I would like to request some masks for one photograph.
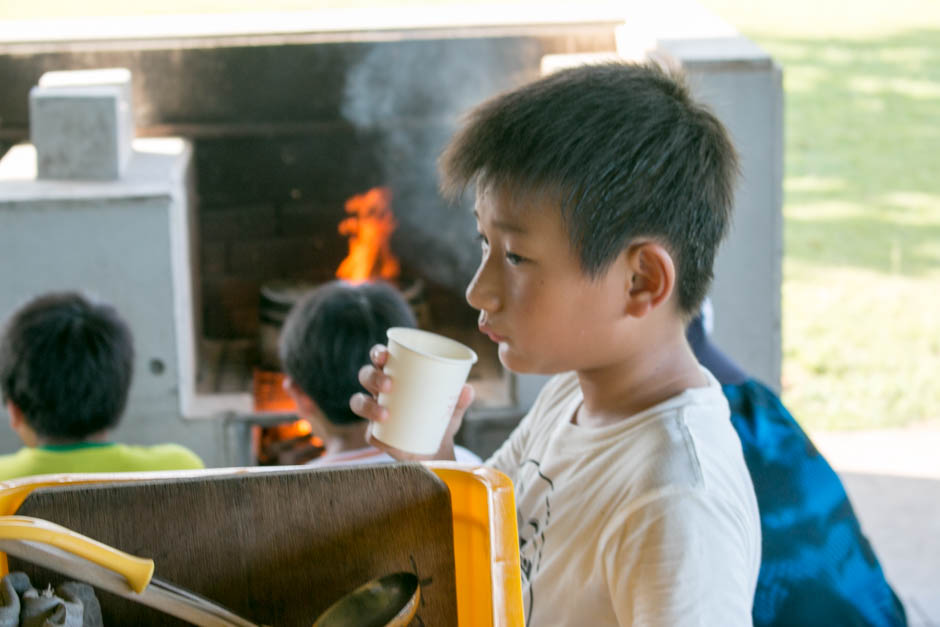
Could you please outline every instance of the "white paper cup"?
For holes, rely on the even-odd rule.
[[[383,371],[393,379],[392,392],[379,394],[378,403],[388,409],[387,421],[370,423],[370,436],[379,445],[385,445],[415,455],[432,455],[437,452],[450,421],[462,388],[472,366],[478,360],[475,352],[457,341],[423,330],[401,327],[394,327],[387,330],[389,356]]]

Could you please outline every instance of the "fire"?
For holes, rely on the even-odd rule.
[[[263,465],[304,463],[320,455],[324,445],[323,441],[312,433],[312,424],[303,418],[259,428],[257,444],[257,454],[259,463]],[[297,412],[296,404],[283,387],[286,374],[279,372],[255,369],[253,375],[254,411],[262,413],[271,412],[288,414]]]
[[[278,440],[288,440],[311,435],[312,431],[312,425],[306,420],[301,419],[294,422],[286,424],[278,425],[275,428]],[[322,445],[322,442],[314,436],[312,440],[314,443]]]
[[[377,187],[348,199],[345,204],[345,211],[351,215],[340,222],[337,230],[340,234],[348,237],[349,253],[336,270],[336,277],[354,283],[358,283],[377,278],[393,280],[399,276],[400,270],[399,261],[391,251],[390,238],[398,224],[391,210],[391,190],[386,187]]]
[[[324,446],[323,440],[311,434],[312,428],[309,422],[305,420],[298,420],[294,422],[259,428],[257,451],[258,462],[262,465],[286,465],[306,463],[322,454]]]
[[[283,386],[286,375],[280,372],[254,369],[253,374],[253,395],[255,412],[296,412],[297,408],[293,399],[286,391]]]

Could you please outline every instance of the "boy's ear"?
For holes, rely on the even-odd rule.
[[[7,400],[5,404],[7,412],[9,416],[9,422],[10,426],[14,431],[18,431],[21,426],[25,423],[25,418],[23,412],[11,400]]]
[[[6,408],[9,415],[9,422],[10,426],[24,444],[29,447],[34,447],[38,445],[38,437],[36,433],[30,426],[25,417],[24,412],[12,401],[8,400],[6,403]]]
[[[654,241],[642,241],[630,246],[626,252],[630,283],[627,287],[626,314],[637,318],[644,316],[670,298],[675,285],[676,269],[671,256],[664,246]]]

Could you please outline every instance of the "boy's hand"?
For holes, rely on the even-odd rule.
[[[356,393],[350,399],[350,407],[354,414],[373,422],[382,422],[388,418],[388,410],[378,404],[377,399],[380,392],[390,392],[393,382],[389,376],[385,375],[383,369],[388,359],[388,351],[386,346],[377,343],[370,351],[371,365],[366,365],[361,368],[358,375],[359,381],[369,393]],[[449,425],[445,433],[439,450],[431,459],[455,460],[453,439],[462,422],[463,415],[474,399],[474,389],[468,384],[464,384]],[[428,457],[410,454],[396,449],[387,451],[396,458],[402,460],[422,460]]]

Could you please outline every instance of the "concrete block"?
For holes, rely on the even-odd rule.
[[[124,175],[131,156],[134,131],[130,72],[123,69],[65,72],[48,72],[41,77],[38,85],[30,91],[30,124],[31,140],[37,151],[39,179],[92,180],[116,180]]]

